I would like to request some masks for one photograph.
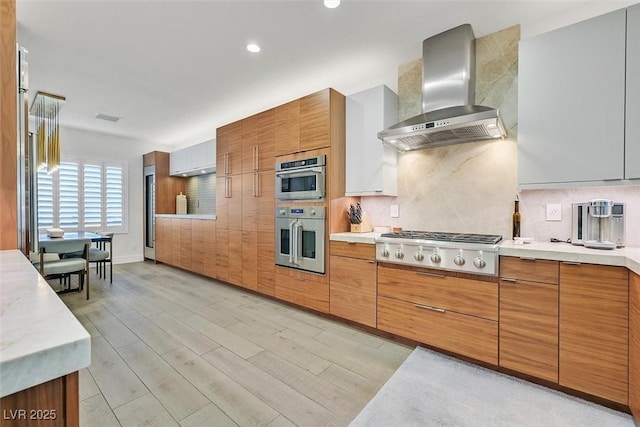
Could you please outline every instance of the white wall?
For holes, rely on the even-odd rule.
[[[115,235],[113,242],[114,263],[123,263],[143,261],[143,164],[142,155],[155,150],[162,150],[158,145],[151,142],[132,139],[71,128],[61,127],[61,160],[89,159],[96,160],[125,161],[127,165],[128,187],[128,233]]]

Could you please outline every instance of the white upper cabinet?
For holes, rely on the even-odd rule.
[[[216,171],[216,147],[215,138],[208,141],[181,149],[170,153],[170,175],[180,175],[187,176],[205,173],[211,173]]]
[[[620,10],[521,41],[519,59],[518,146],[518,183],[523,188],[557,184],[598,182],[624,179],[625,143],[625,70],[626,10]]]
[[[396,123],[398,115],[398,96],[390,89],[383,85],[348,96],[346,102],[346,195],[351,196],[381,195],[392,196],[397,196],[397,152],[389,147],[385,147],[377,137],[378,132]]]
[[[627,9],[627,62],[626,85],[626,123],[625,146],[625,179],[640,179],[640,4]]]

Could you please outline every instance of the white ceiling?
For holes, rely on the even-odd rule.
[[[60,113],[61,124],[73,127],[151,141],[169,147],[181,147],[213,138],[217,127],[326,87],[332,87],[346,95],[381,84],[396,89],[397,66],[421,57],[422,40],[447,29],[468,22],[472,24],[477,38],[518,23],[532,22],[594,3],[605,4],[610,11],[625,3],[612,0],[595,2],[570,0],[434,1],[382,1],[344,0],[338,9],[325,9],[321,0],[257,1],[207,1],[17,0],[18,40],[29,52],[30,97],[38,90],[66,96],[67,101]],[[253,55],[246,51],[245,45],[253,40],[262,46],[262,52]],[[123,118],[116,123],[95,119],[97,112]]]

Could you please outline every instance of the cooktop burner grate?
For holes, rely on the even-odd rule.
[[[470,243],[487,244],[495,244],[502,240],[502,236],[498,235],[474,234],[455,233],[443,232],[413,231],[398,231],[400,232],[386,233],[382,234],[381,237],[392,238],[400,238],[416,240],[426,240],[448,242]]]

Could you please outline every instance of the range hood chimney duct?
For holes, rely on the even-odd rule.
[[[490,107],[475,105],[475,39],[472,28],[468,23],[423,40],[422,114],[406,120],[378,133],[378,137],[384,144],[392,146],[399,151],[405,151],[488,139],[503,138],[507,135],[498,111]]]

